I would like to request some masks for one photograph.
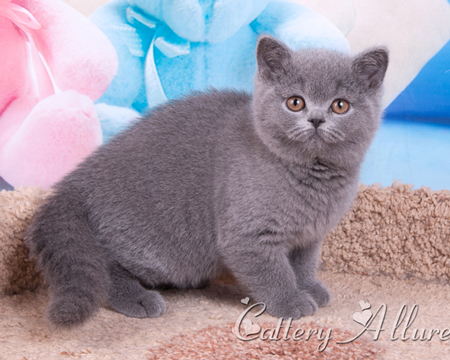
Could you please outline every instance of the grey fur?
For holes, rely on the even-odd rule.
[[[165,310],[164,300],[154,289],[167,284],[181,288],[201,286],[227,268],[249,290],[255,300],[265,302],[269,313],[278,317],[299,317],[313,314],[318,307],[327,305],[331,296],[315,278],[321,241],[349,209],[356,193],[360,164],[379,124],[381,87],[388,60],[385,48],[372,49],[354,58],[325,50],[308,50],[293,52],[271,37],[265,36],[259,40],[257,51],[258,69],[254,98],[241,92],[211,90],[163,105],[97,151],[54,187],[55,191],[37,213],[26,240],[37,259],[52,293],[48,315],[52,322],[63,327],[82,323],[104,304],[130,317],[159,317]],[[302,96],[307,106],[301,112],[291,112],[286,105],[286,99],[294,95]],[[349,112],[339,115],[330,112],[330,105],[336,99],[346,99],[350,104]],[[307,120],[320,119],[317,129]]]

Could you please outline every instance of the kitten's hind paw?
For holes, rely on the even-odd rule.
[[[130,297],[123,296],[110,298],[110,306],[116,311],[130,317],[141,318],[148,318],[157,317],[163,314],[167,308],[162,297],[158,292],[150,290],[144,290],[135,297],[130,296]]]
[[[98,307],[91,302],[75,297],[55,297],[52,301],[47,311],[47,316],[51,322],[57,326],[69,328],[84,323],[88,318],[94,314]]]

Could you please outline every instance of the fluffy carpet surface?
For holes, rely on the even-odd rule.
[[[130,318],[106,309],[101,309],[97,315],[84,326],[70,330],[60,330],[50,327],[44,316],[48,298],[43,288],[36,291],[3,297],[0,302],[0,358],[9,360],[104,359],[172,359],[183,353],[186,359],[223,359],[246,359],[276,359],[283,351],[288,359],[399,359],[438,360],[447,359],[450,352],[450,340],[443,341],[436,335],[430,340],[412,340],[415,329],[426,329],[426,337],[431,330],[439,330],[448,336],[450,321],[448,306],[450,299],[450,285],[420,280],[414,278],[401,280],[383,276],[368,276],[353,274],[343,274],[321,271],[318,275],[333,295],[331,304],[312,316],[306,317],[292,323],[291,338],[295,329],[332,329],[330,342],[322,353],[317,350],[321,342],[315,333],[307,342],[304,336],[300,341],[288,340],[244,341],[237,338],[232,329],[244,311],[254,304],[251,300],[248,306],[240,302],[247,295],[234,284],[217,282],[204,289],[183,291],[169,290],[161,292],[167,304],[167,311],[163,316],[152,319],[140,319]],[[373,315],[384,303],[387,309],[379,339],[373,341],[374,331],[362,333],[358,343],[336,344],[340,339],[347,340],[354,338],[365,328],[354,320],[355,314],[362,313],[361,300],[370,305]],[[406,304],[408,316],[414,304],[418,304],[418,314],[411,326],[404,331],[409,317],[404,318],[394,335],[397,340],[391,340],[399,310]],[[264,314],[259,317],[248,316],[252,326],[258,323],[261,328],[276,328],[279,319]],[[372,331],[378,328],[381,317],[380,312],[369,327]],[[240,332],[246,329],[244,323]],[[285,329],[281,329],[281,338]]]
[[[424,187],[415,190],[409,185],[394,183],[391,187],[369,186],[361,185],[352,208],[336,229],[328,236],[323,246],[322,257],[326,268],[335,271],[347,271],[371,275],[388,274],[401,278],[412,276],[424,279],[450,279],[450,190],[433,191]]]
[[[35,270],[35,261],[29,259],[28,251],[23,242],[26,229],[31,222],[32,217],[36,209],[43,201],[47,192],[37,187],[26,187],[28,188],[11,191],[1,190],[0,195],[0,293],[9,294],[17,293],[24,290],[34,290],[41,283],[41,279]]]
[[[162,317],[151,319],[132,319],[103,308],[88,324],[79,328],[61,331],[50,326],[44,315],[48,300],[46,291],[22,242],[25,231],[38,205],[45,199],[46,193],[38,188],[19,189],[12,192],[0,191],[0,289],[2,294],[0,298],[0,359],[66,359],[75,358],[100,359],[342,359],[446,359],[450,351],[450,314],[448,308],[450,301],[450,250],[449,243],[450,221],[450,191],[434,191],[424,188],[413,190],[411,186],[397,183],[387,188],[360,186],[354,205],[340,224],[325,240],[322,254],[323,264],[319,275],[332,294],[332,304],[314,315],[292,323],[291,338],[297,329],[313,332],[310,338],[284,339],[273,335],[273,339],[244,341],[237,337],[235,327],[239,317],[254,303],[244,304],[240,301],[247,296],[231,279],[221,278],[206,289],[185,291],[169,290],[162,293],[169,309]],[[281,321],[266,314],[256,318],[251,311],[239,328],[245,334],[256,333],[270,335]],[[337,343],[360,334],[359,338],[346,344]],[[324,337],[328,330],[330,337],[324,350]],[[287,326],[285,318],[279,331],[284,332]]]

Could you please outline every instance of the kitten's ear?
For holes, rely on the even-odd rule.
[[[362,79],[367,87],[371,89],[375,89],[380,87],[382,83],[388,66],[389,58],[388,52],[387,48],[383,47],[371,49],[362,53],[355,58],[353,62],[353,69],[356,74]]]
[[[267,80],[275,80],[278,74],[284,74],[291,59],[291,50],[281,42],[270,36],[264,35],[259,38],[257,46],[256,53],[258,68],[258,73]]]

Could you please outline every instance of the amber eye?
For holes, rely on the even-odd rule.
[[[342,114],[348,111],[348,110],[350,106],[348,102],[344,100],[339,99],[337,100],[336,100],[332,103],[331,108],[332,111],[337,114]]]
[[[293,96],[288,99],[286,103],[288,108],[292,111],[296,112],[301,111],[305,106],[305,104],[304,99],[298,96]]]

